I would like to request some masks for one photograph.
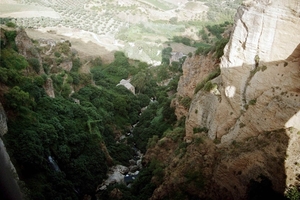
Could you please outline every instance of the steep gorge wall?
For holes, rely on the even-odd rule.
[[[221,75],[216,81],[221,94],[221,100],[216,104],[212,104],[209,109],[201,103],[201,99],[213,98],[211,95],[203,92],[196,95],[193,99],[188,116],[187,124],[187,136],[191,135],[191,128],[196,126],[209,127],[209,135],[212,139],[223,137],[222,142],[230,141],[239,137],[247,137],[248,132],[260,132],[264,130],[271,130],[281,128],[299,109],[299,86],[298,82],[299,74],[299,63],[297,59],[298,46],[300,39],[300,35],[296,34],[300,32],[300,18],[290,9],[299,7],[300,3],[296,1],[288,1],[284,3],[280,1],[251,1],[251,7],[244,6],[240,7],[236,16],[235,23],[235,27],[231,38],[224,51],[220,66],[221,68]],[[242,131],[238,130],[228,131],[238,124],[248,124],[250,123],[259,128],[250,127],[249,130]],[[248,106],[252,103],[256,101],[255,106]],[[212,116],[216,117],[209,119],[204,116]],[[248,113],[249,117],[244,117],[245,113]],[[288,126],[297,126],[295,123]],[[184,77],[181,79],[189,79],[189,77]],[[203,109],[208,110],[201,112]]]
[[[246,2],[238,9],[235,19],[235,27],[229,42],[225,48],[220,65],[222,74],[211,82],[218,84],[219,95],[211,92],[200,91],[192,97],[192,102],[186,117],[186,141],[191,142],[189,146],[194,146],[193,139],[197,138],[193,131],[194,127],[205,127],[209,130],[206,136],[215,141],[216,152],[212,152],[212,171],[206,175],[210,180],[208,188],[214,188],[214,192],[220,192],[224,199],[244,199],[246,194],[248,185],[251,179],[257,179],[262,173],[272,181],[274,190],[283,193],[287,186],[300,184],[297,180],[300,173],[298,163],[300,152],[300,62],[299,44],[300,40],[300,2],[296,0],[281,1],[277,0],[251,0]],[[189,96],[189,92],[182,92],[180,88],[188,88],[191,77],[202,77],[192,68],[186,68],[184,74],[179,83],[178,92]],[[162,191],[161,187],[155,191]],[[194,152],[188,149],[187,153]],[[154,192],[154,196],[160,196]]]
[[[188,109],[187,109],[181,104],[180,99],[181,98],[187,97],[189,98],[193,98],[195,90],[196,87],[199,82],[199,80],[204,80],[207,76],[218,68],[218,60],[214,58],[212,54],[210,54],[206,56],[199,55],[195,55],[191,57],[187,57],[182,67],[183,73],[183,74],[180,78],[177,90],[177,98],[172,102],[174,107],[176,108],[175,113],[178,119],[188,114]]]
[[[17,177],[16,178],[17,174],[15,169],[6,150],[5,144],[4,143],[0,137],[0,170],[1,168],[0,175],[0,199],[13,199],[18,200],[22,199],[22,196],[18,185],[16,181]],[[2,137],[8,131],[7,124],[7,120],[6,115],[1,103],[0,104],[0,136]]]

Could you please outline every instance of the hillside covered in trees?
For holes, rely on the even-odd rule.
[[[149,68],[147,64],[134,60],[130,60],[121,52],[115,52],[115,61],[109,64],[102,64],[100,56],[92,61],[91,73],[85,74],[79,73],[79,69],[82,65],[81,61],[70,49],[71,44],[66,41],[56,45],[56,49],[46,55],[36,41],[32,41],[33,45],[29,51],[34,52],[30,57],[22,55],[21,45],[16,44],[16,37],[25,32],[21,29],[7,28],[1,30],[1,47],[0,68],[1,90],[0,98],[7,114],[9,131],[3,138],[19,176],[23,194],[29,199],[81,199],[85,195],[95,195],[97,187],[106,177],[108,168],[116,164],[129,165],[128,160],[132,158],[134,154],[132,147],[136,147],[145,152],[148,139],[154,135],[160,135],[176,121],[173,111],[170,107],[170,97],[167,93],[174,93],[178,79],[169,80],[169,84],[158,86],[161,81],[180,74],[180,68],[170,71],[167,65],[163,65],[156,68]],[[137,94],[135,95],[123,86],[116,86],[120,80],[130,78],[133,84],[136,88]],[[47,84],[50,78],[53,85],[55,98],[50,97],[46,94]],[[132,136],[119,141],[121,135],[125,135],[138,120],[139,122]],[[72,69],[66,70],[61,67],[65,61],[72,62]],[[59,168],[54,168],[49,159],[53,159]],[[141,113],[141,108],[148,106],[146,110]],[[150,98],[156,98],[154,102],[150,103]]]

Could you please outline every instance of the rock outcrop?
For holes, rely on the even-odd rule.
[[[185,154],[195,155],[183,157],[184,161],[178,161],[178,156],[174,155],[166,169],[174,171],[178,174],[186,175],[186,170],[182,165],[190,168],[193,164],[192,159],[201,167],[205,183],[202,191],[194,191],[183,190],[194,197],[207,197],[213,199],[246,199],[248,194],[251,180],[259,181],[262,175],[270,180],[272,184],[272,189],[281,194],[291,185],[299,185],[300,168],[298,163],[300,150],[300,55],[299,50],[300,34],[300,2],[296,0],[283,1],[279,0],[254,0],[245,2],[237,11],[234,30],[224,52],[220,65],[222,75],[210,81],[216,85],[217,92],[200,90],[197,94],[193,95],[195,84],[205,80],[201,73],[201,65],[183,68],[184,72],[178,87],[178,95],[185,95],[192,98],[188,113],[186,115],[186,134],[185,138],[189,143]],[[168,195],[165,191],[172,191],[181,190],[180,185],[189,180],[175,180],[174,176],[170,173],[164,177],[164,181],[155,191],[152,199],[159,199]],[[201,153],[203,147],[197,147],[198,135],[197,130],[204,132],[214,143],[206,141],[208,152],[205,159]],[[176,108],[177,115],[184,114],[180,108]],[[173,156],[171,152],[163,157]],[[185,66],[191,61],[187,59]],[[193,77],[199,77],[198,81]],[[156,154],[152,152],[152,158]],[[212,68],[210,64],[208,70]],[[148,155],[154,150],[150,150]]]
[[[53,84],[53,80],[51,78],[47,78],[47,79],[43,87],[44,87],[46,93],[49,97],[54,98],[55,98],[55,94]]]
[[[217,60],[213,58],[211,54],[207,55],[209,56],[201,56],[195,55],[192,57],[187,57],[182,67],[183,73],[183,74],[180,78],[177,90],[177,97],[172,103],[175,108],[176,108],[175,113],[177,117],[177,119],[179,119],[183,116],[187,115],[188,111],[180,102],[178,97],[187,97],[191,98],[194,96],[194,92],[197,85],[200,81],[198,80],[202,80],[206,77],[218,67],[218,62]]]
[[[122,85],[127,89],[134,94],[135,94],[135,87],[130,83],[130,79],[127,80],[123,79],[122,79],[118,85],[117,83],[117,86]]]
[[[8,131],[7,124],[7,120],[6,115],[1,103],[0,104],[0,136],[2,136]]]
[[[39,63],[39,74],[45,74],[42,63],[42,59],[39,53],[35,47],[34,46],[31,39],[28,36],[25,30],[21,28],[17,31],[17,35],[15,39],[16,44],[18,49],[18,52],[22,55],[27,59],[37,59]]]
[[[18,176],[17,175],[16,170],[10,159],[10,157],[7,152],[4,144],[1,138],[0,139],[0,169],[1,167],[0,176],[0,189],[1,187],[0,195],[0,199],[14,199],[18,200],[22,199],[21,194],[19,187],[17,183]],[[7,118],[1,103],[0,104],[0,136],[2,137],[7,131]]]
[[[221,92],[221,100],[219,104],[212,103],[209,107],[204,104],[199,102],[200,99],[212,98],[210,94],[204,93],[196,95],[191,105],[187,122],[187,126],[195,126],[210,127],[209,135],[212,139],[223,137],[222,142],[231,141],[237,138],[244,138],[254,134],[263,131],[278,129],[292,117],[298,111],[299,105],[298,92],[299,64],[297,60],[298,43],[294,41],[300,41],[300,36],[294,36],[300,29],[300,20],[291,9],[299,7],[299,2],[295,1],[290,1],[283,3],[280,1],[251,1],[251,7],[244,6],[240,7],[236,16],[235,23],[235,27],[231,38],[225,49],[220,65],[221,69],[221,76],[217,79],[218,87]],[[247,124],[249,126],[248,130],[240,130],[239,125]],[[202,117],[203,113],[205,113],[204,116],[215,116],[214,118]],[[188,124],[196,120],[198,124]],[[191,77],[183,77],[183,79],[189,80]],[[211,111],[209,112],[201,112],[203,109]],[[283,116],[274,117],[276,113]],[[197,110],[198,115],[193,114]],[[187,135],[192,134],[188,130]],[[289,38],[296,38],[292,40]]]

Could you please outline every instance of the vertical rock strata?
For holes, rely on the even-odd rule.
[[[206,174],[210,181],[207,180],[208,188],[213,188],[211,192],[219,192],[224,194],[223,199],[245,199],[251,178],[257,180],[260,174],[268,177],[272,182],[274,191],[283,193],[287,186],[298,184],[297,177],[300,173],[298,165],[300,150],[300,47],[300,2],[296,0],[251,0],[244,2],[237,12],[235,19],[235,27],[229,42],[225,48],[224,55],[221,59],[221,75],[213,80],[220,94],[200,90],[197,94],[194,95],[186,119],[186,141],[191,142],[196,137],[193,128],[208,128],[208,137],[216,142],[212,170],[210,174]],[[180,80],[179,85],[178,96],[191,95],[183,90],[188,86],[189,75],[198,76],[192,73],[193,68],[184,68],[183,76]],[[187,153],[192,153],[188,148]],[[198,82],[204,80],[199,78]]]

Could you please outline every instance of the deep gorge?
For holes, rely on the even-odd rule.
[[[129,59],[123,52],[115,51],[113,62],[104,62],[105,58],[95,57],[86,59],[81,57],[68,40],[53,41],[30,39],[22,27],[12,27],[1,25],[0,94],[1,107],[0,112],[1,137],[16,171],[12,184],[18,183],[23,199],[195,199],[299,199],[300,116],[299,47],[299,13],[300,3],[295,0],[283,1],[251,0],[243,3],[237,11],[233,24],[227,22],[206,26],[198,32],[202,34],[200,42],[183,37],[172,38],[177,42],[198,45],[197,50],[173,62],[171,43],[162,50],[162,65],[155,66],[136,60]],[[102,183],[108,178],[107,174],[110,168],[122,165],[129,168],[132,163],[137,164],[132,158],[136,151],[133,146],[143,153],[139,174],[130,186],[113,181],[104,188]],[[123,78],[132,84],[129,89],[119,84]],[[122,175],[129,174],[125,169]]]

